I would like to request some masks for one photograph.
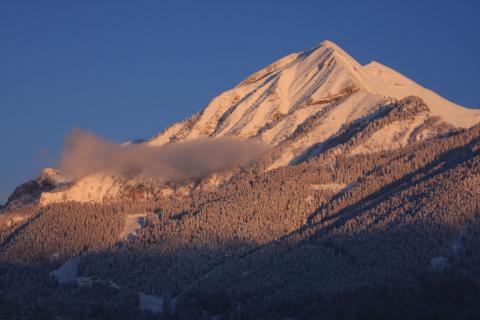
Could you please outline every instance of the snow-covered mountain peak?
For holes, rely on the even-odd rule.
[[[480,111],[461,107],[439,96],[379,62],[372,62],[363,66],[332,41],[325,41],[312,49],[290,54],[255,72],[231,89],[215,97],[203,110],[187,119],[172,125],[144,143],[154,146],[203,138],[229,137],[239,139],[252,139],[260,141],[274,150],[275,155],[268,169],[272,169],[297,163],[332,148],[332,142],[339,136],[352,138],[348,147],[338,147],[332,154],[352,155],[390,150],[443,135],[455,128],[468,128],[480,122]],[[81,201],[102,201],[98,199],[115,197],[130,182],[98,173],[82,179],[60,193],[43,193],[42,204],[66,200]],[[97,190],[94,195],[88,190]]]
[[[445,122],[457,127],[468,127],[480,121],[479,111],[465,109],[446,100],[378,62],[372,62],[363,66],[337,45],[327,40],[310,50],[285,56],[268,66],[254,73],[235,87],[214,98],[208,106],[200,113],[183,122],[174,125],[148,142],[154,145],[160,145],[173,141],[194,139],[200,137],[234,136],[240,138],[258,138],[267,143],[276,145],[295,131],[296,126],[324,108],[330,102],[343,98],[349,105],[348,117],[340,119],[342,123],[356,117],[362,116],[371,111],[372,106],[394,99],[400,100],[410,95],[418,96],[426,102],[434,115],[442,118]]]
[[[363,66],[340,47],[331,41],[326,40],[313,48],[302,52],[289,54],[266,67],[254,73],[235,87],[214,98],[201,112],[182,122],[175,124],[147,142],[153,145],[160,145],[176,141],[182,141],[205,137],[215,137],[228,136],[244,139],[258,139],[271,146],[285,145],[288,141],[289,147],[284,149],[284,158],[274,166],[286,165],[311,146],[322,142],[338,132],[342,126],[368,116],[383,106],[393,101],[398,101],[409,96],[417,96],[425,102],[429,111],[425,111],[407,122],[395,124],[387,134],[388,138],[381,144],[376,143],[368,148],[369,152],[396,147],[436,135],[438,132],[430,127],[431,122],[444,127],[469,127],[480,122],[480,112],[476,110],[466,109],[448,101],[429,90],[424,88],[397,72],[377,62],[372,62]],[[423,134],[408,138],[420,126]],[[305,129],[308,125],[308,135]]]
[[[157,145],[180,140],[187,140],[202,137],[235,136],[241,138],[261,137],[267,128],[275,122],[284,117],[301,119],[308,115],[304,112],[306,106],[314,102],[318,105],[324,104],[330,99],[344,95],[346,92],[363,88],[375,92],[375,87],[371,80],[363,75],[361,71],[362,66],[332,42],[325,42],[315,48],[301,53],[293,53],[256,72],[243,81],[237,86],[213,99],[209,105],[200,113],[181,123],[174,125],[161,134],[150,140],[151,144]],[[310,114],[315,111],[316,107],[310,108]]]

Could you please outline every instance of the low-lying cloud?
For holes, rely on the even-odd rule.
[[[260,143],[248,140],[237,140],[225,138],[205,139],[199,139],[186,142],[173,143],[162,146],[153,146],[145,144],[126,144],[122,145],[79,129],[75,129],[67,136],[59,167],[63,173],[71,178],[75,178],[102,171],[127,177],[139,177],[164,181],[177,180],[190,177],[204,175],[224,170],[238,166],[246,165],[260,156],[264,150],[264,146]]]

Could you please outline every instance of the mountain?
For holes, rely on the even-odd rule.
[[[39,178],[19,186],[0,213],[0,316],[12,318],[16,315],[73,318],[284,319],[390,319],[426,319],[475,318],[480,312],[476,298],[480,293],[480,111],[455,105],[376,61],[362,66],[331,41],[326,41],[309,51],[288,55],[248,77],[232,89],[213,99],[203,110],[146,141],[132,142],[108,148],[141,157],[148,150],[184,150],[200,141],[260,141],[266,149],[248,163],[173,179],[150,179],[135,168],[122,175],[100,170],[71,179],[58,169],[45,169]],[[201,157],[201,153],[183,153],[183,157]]]
[[[311,50],[288,55],[253,74],[233,88],[217,96],[200,112],[183,121],[174,124],[145,142],[152,147],[204,138],[214,138],[227,137],[239,139],[255,139],[276,150],[274,158],[268,166],[268,170],[297,163],[318,154],[327,141],[341,132],[344,127],[368,119],[375,119],[385,105],[395,103],[409,96],[415,96],[421,99],[427,107],[406,117],[391,120],[380,127],[349,152],[357,154],[391,150],[446,134],[457,128],[468,128],[480,122],[480,111],[459,106],[422,87],[391,69],[375,61],[362,66],[334,43],[327,40]],[[122,177],[107,175],[100,172],[85,177],[69,184],[54,182],[60,180],[66,182],[58,171],[46,170],[38,183],[52,182],[62,187],[44,191],[39,202],[46,204],[68,200],[85,202],[90,201],[99,202],[120,197],[125,190],[146,182],[131,180],[126,181]],[[149,187],[155,190],[154,195],[176,193],[170,188],[161,188],[156,184]],[[189,192],[193,187],[187,184],[177,192]],[[222,183],[225,178],[216,176],[213,184]],[[36,200],[41,192],[36,192],[33,197],[27,196],[27,200]],[[11,200],[20,198],[17,193]]]

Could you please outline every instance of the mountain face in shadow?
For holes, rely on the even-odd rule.
[[[336,45],[328,41],[311,50],[287,56],[247,78],[236,87],[220,95],[196,115],[141,143],[117,145],[92,137],[95,147],[82,156],[82,168],[97,168],[72,177],[58,169],[46,169],[39,178],[19,186],[0,213],[0,318],[125,319],[428,319],[475,318],[480,312],[476,298],[480,293],[480,137],[479,112],[456,106],[377,62],[362,66]],[[204,163],[216,153],[228,153],[226,159],[243,160],[241,150],[248,150],[247,161]],[[194,174],[163,175],[164,170],[188,171]],[[206,165],[207,170],[190,167],[191,163]],[[75,172],[75,159],[66,156]],[[116,163],[117,153],[123,160]]]

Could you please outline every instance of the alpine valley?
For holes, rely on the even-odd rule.
[[[480,111],[456,105],[377,61],[362,66],[333,42],[325,41],[312,49],[284,56],[213,99],[204,109],[147,140],[131,141],[121,145],[98,141],[96,137],[81,133],[92,145],[109,146],[107,165],[94,166],[71,175],[78,163],[75,157],[65,156],[59,168],[45,168],[38,178],[18,186],[0,212],[0,319],[279,319],[472,319],[480,317]],[[81,161],[99,163],[103,156],[94,148]],[[130,154],[148,154],[147,161],[124,159]],[[158,153],[165,166],[150,168]]]

